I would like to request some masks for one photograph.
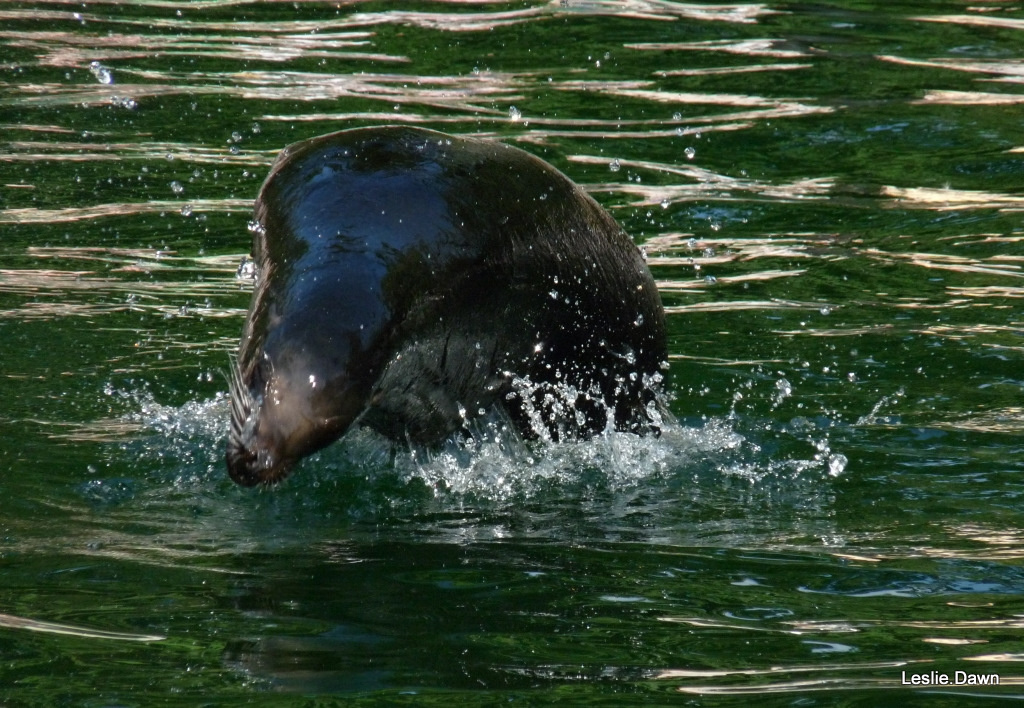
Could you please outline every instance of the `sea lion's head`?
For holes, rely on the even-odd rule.
[[[317,138],[284,149],[259,192],[250,229],[253,235],[254,292],[230,379],[231,421],[226,458],[230,478],[242,485],[272,484],[283,480],[301,459],[340,438],[365,410],[381,353],[387,340],[390,311],[383,298],[380,282],[386,267],[373,248],[388,230],[379,225],[380,203],[366,203],[376,192],[359,181],[349,166],[349,151]]]
[[[231,419],[226,458],[230,478],[242,485],[273,484],[284,479],[299,460],[339,439],[365,411],[378,366],[377,361],[387,341],[389,312],[380,297],[380,289],[371,286],[378,276],[362,260],[336,255],[332,260],[308,253],[306,258],[281,258],[269,262],[265,244],[255,250],[265,258],[257,269],[253,296],[236,361],[232,362],[230,380]]]
[[[280,349],[272,347],[264,350],[255,365],[244,370],[232,361],[230,381],[231,418],[226,457],[228,472],[235,482],[244,486],[269,485],[282,481],[302,458],[328,445],[342,436],[365,410],[367,403],[366,389],[349,375],[346,367],[335,362],[305,357],[301,347]]]

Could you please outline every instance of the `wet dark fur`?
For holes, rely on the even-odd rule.
[[[304,456],[334,441],[356,423],[367,425],[397,441],[428,445],[439,442],[483,414],[497,411],[529,438],[542,427],[553,437],[583,437],[610,427],[642,433],[650,429],[660,367],[666,358],[664,316],[654,282],[636,247],[601,207],[554,168],[522,151],[497,143],[453,137],[423,129],[387,127],[344,131],[289,146],[277,160],[257,199],[253,247],[257,281],[230,382],[232,409],[227,461],[232,478],[245,485],[278,481]]]

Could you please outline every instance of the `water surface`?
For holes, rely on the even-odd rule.
[[[1024,12],[1001,2],[678,3],[666,0],[527,2],[63,2],[39,0],[0,5],[0,393],[0,702],[68,706],[388,704],[747,704],[751,692],[771,705],[969,705],[1022,697],[1024,586],[1024,336],[1024,122]],[[586,444],[405,452],[363,433],[308,460],[294,478],[276,490],[239,490],[227,479],[222,459],[228,407],[223,370],[237,342],[250,292],[234,272],[248,249],[252,199],[277,152],[288,143],[341,128],[397,122],[509,142],[554,163],[607,207],[646,252],[669,316],[673,424],[656,440],[613,434]],[[999,686],[921,686],[903,680],[932,675],[999,677]]]

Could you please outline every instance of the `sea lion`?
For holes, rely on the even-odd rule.
[[[657,288],[639,250],[605,210],[558,170],[528,153],[497,142],[452,136],[425,129],[391,126],[345,130],[296,143],[281,151],[255,202],[252,255],[257,279],[230,381],[231,423],[226,459],[230,477],[244,486],[281,481],[301,458],[335,441],[358,422],[392,439],[415,445],[437,443],[481,417],[498,413],[526,437],[579,438],[610,428],[648,432],[658,416],[657,392],[667,354],[664,315]]]

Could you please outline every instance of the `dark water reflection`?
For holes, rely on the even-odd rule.
[[[1019,698],[1024,484],[1022,341],[1024,140],[1020,9],[1003,3],[687,3],[664,0],[521,2],[454,0],[417,3],[67,2],[41,0],[0,5],[0,510],[0,701],[11,705],[302,704],[313,698],[370,703],[737,703],[753,692],[775,705],[961,705]],[[452,448],[413,455],[361,434],[315,457],[283,488],[252,493],[227,481],[221,457],[228,408],[222,371],[237,340],[249,290],[234,273],[248,246],[251,199],[282,146],[336,128],[401,122],[514,142],[558,166],[603,202],[645,249],[669,315],[672,408],[679,421],[654,441],[613,435],[586,445]],[[932,673],[1000,678],[996,685],[926,686],[902,683],[907,676]]]

